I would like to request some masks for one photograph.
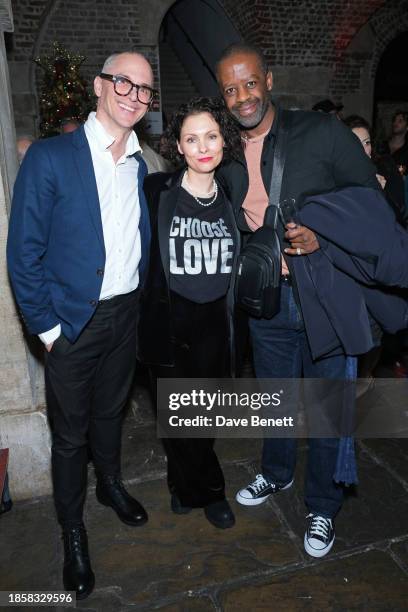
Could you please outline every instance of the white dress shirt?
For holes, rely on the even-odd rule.
[[[116,139],[107,133],[100,121],[96,117],[96,112],[91,112],[84,126],[86,137],[89,143],[98,192],[102,223],[106,258],[103,281],[99,299],[102,300],[133,291],[139,284],[138,266],[141,258],[141,241],[139,228],[140,210],[137,175],[139,162],[131,155],[141,150],[136,134],[132,131],[127,141],[125,154],[115,163],[109,148]],[[57,325],[53,329],[39,335],[44,344],[49,344],[57,339],[61,332],[61,326]]]

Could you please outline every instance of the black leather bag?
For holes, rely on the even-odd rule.
[[[236,303],[253,317],[270,319],[279,312],[280,302],[281,254],[279,239],[276,230],[276,226],[266,224],[264,220],[264,225],[254,232],[248,240],[239,257],[235,289]],[[277,212],[277,207],[267,207],[273,209]]]
[[[277,229],[279,214],[279,203],[286,150],[287,135],[290,117],[285,111],[281,111],[275,148],[273,168],[269,196],[269,205],[266,210],[263,225],[252,234],[244,246],[238,259],[237,274],[235,281],[235,294],[236,304],[253,317],[270,319],[278,313],[280,308],[281,256],[281,249]]]

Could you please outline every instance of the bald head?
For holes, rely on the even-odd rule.
[[[17,151],[17,155],[20,165],[28,149],[34,141],[34,139],[30,137],[26,136],[17,139],[16,143]]]
[[[133,51],[125,51],[112,54],[108,56],[104,63],[103,67],[101,72],[107,72],[113,74],[112,70],[114,70],[116,65],[121,62],[121,58],[128,59],[132,59],[145,68],[150,71],[151,75],[151,80],[153,83],[153,73],[150,64],[146,58],[141,54],[137,52]]]
[[[239,43],[233,43],[226,47],[216,63],[216,74],[218,74],[219,65],[226,59],[230,58],[233,56],[251,55],[255,56],[259,64],[260,70],[265,74],[267,74],[269,70],[268,64],[262,49],[254,45],[244,42]]]

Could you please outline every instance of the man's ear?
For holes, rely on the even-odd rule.
[[[98,76],[96,76],[94,80],[94,90],[95,94],[98,98],[101,96],[102,88],[102,79]]]
[[[273,76],[271,71],[268,71],[266,75],[266,80],[267,90],[270,91],[272,90],[273,84]]]

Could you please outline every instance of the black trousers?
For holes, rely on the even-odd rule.
[[[225,298],[204,304],[195,303],[171,292],[171,312],[175,363],[174,367],[158,366],[151,368],[153,390],[156,391],[157,378],[196,378],[227,377],[229,373],[229,354],[228,331]],[[166,452],[168,464],[168,483],[170,492],[176,492],[183,506],[203,507],[213,502],[225,499],[225,483],[223,473],[214,449],[214,438],[167,438],[162,440]]]
[[[86,493],[87,479],[88,444],[89,443],[96,472],[115,475],[120,473],[121,437],[122,415],[133,379],[136,360],[136,329],[138,305],[138,290],[99,303],[93,316],[73,345],[62,334],[56,341],[46,359],[45,373],[47,401],[52,434],[52,468],[54,496],[58,520],[63,527],[81,522]]]

